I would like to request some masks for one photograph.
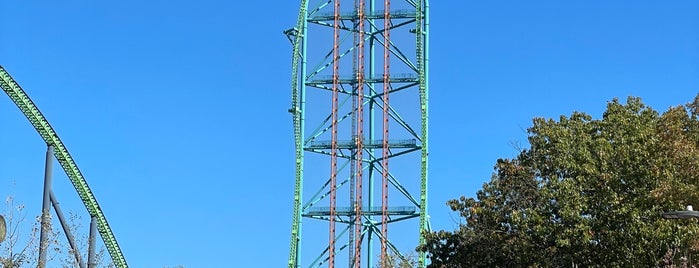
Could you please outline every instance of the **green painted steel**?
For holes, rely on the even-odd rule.
[[[428,7],[428,0],[420,0],[416,7],[417,14],[416,25],[416,49],[419,80],[419,87],[421,118],[421,137],[422,141],[421,160],[421,180],[420,205],[421,209],[420,218],[420,233],[419,242],[421,245],[425,243],[425,238],[424,234],[428,229],[428,215],[427,211],[428,205],[428,115],[428,76],[427,72],[428,62],[428,36],[429,32]],[[426,253],[420,252],[418,258],[418,267],[422,268],[426,267]]]
[[[304,128],[304,113],[305,95],[304,93],[306,73],[305,75],[306,64],[301,62],[306,60],[304,56],[306,49],[306,45],[305,37],[307,26],[306,18],[308,5],[307,0],[302,0],[297,20],[295,37],[293,38],[292,61],[292,74],[291,87],[292,103],[289,111],[293,117],[294,140],[295,146],[296,168],[294,191],[294,199],[292,223],[292,228],[288,266],[290,268],[295,268],[300,267],[300,262],[301,224],[303,185],[303,166],[304,154],[303,150]],[[300,62],[303,70],[298,70]],[[299,72],[301,72],[300,78],[299,80]]]
[[[98,230],[112,259],[113,262],[116,267],[124,268],[128,266],[122,252],[110,227],[94,195],[90,189],[84,177],[65,146],[47,120],[32,101],[26,93],[2,66],[0,66],[0,87],[13,101],[26,117],[42,138],[48,145],[54,147],[54,155],[73,185],[91,217],[97,217]]]

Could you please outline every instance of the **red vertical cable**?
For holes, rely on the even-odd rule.
[[[338,101],[339,79],[339,56],[340,6],[340,0],[335,0],[334,13],[334,25],[333,54],[333,77],[332,100],[332,113],[331,152],[330,202],[329,237],[329,267],[333,268],[335,263],[335,231],[336,209],[336,199],[337,169],[337,156],[338,146],[337,142],[338,128]]]
[[[356,84],[352,82],[352,103],[351,132],[352,142],[354,146],[351,152],[349,191],[350,211],[355,214],[348,218],[351,229],[348,229],[349,233],[348,245],[349,265],[348,267],[354,267],[354,247],[356,239],[356,219],[359,215],[356,214],[356,188],[357,174],[356,170],[358,158],[356,153],[358,146],[356,133],[358,133],[357,126],[358,121],[357,116],[358,103],[357,97],[358,97]],[[354,79],[358,80],[358,49],[353,49],[358,47],[358,40],[357,21],[353,19],[353,32],[352,67]],[[358,0],[354,0],[353,12],[357,12],[358,8]]]
[[[364,136],[363,129],[363,100],[364,78],[364,20],[365,0],[359,0],[358,17],[359,21],[358,28],[358,60],[357,83],[357,121],[356,146],[357,144],[356,163],[356,177],[355,220],[355,232],[354,267],[359,268],[361,264],[361,249],[362,241],[361,237],[362,227],[362,209],[363,203],[362,198],[363,188],[362,190],[363,174],[363,140]]]
[[[390,80],[390,29],[391,25],[390,16],[390,0],[385,0],[384,5],[384,52],[383,103],[383,127],[382,174],[382,226],[381,230],[383,239],[381,245],[381,262],[386,264],[387,258],[387,234],[388,230],[387,226],[388,222],[388,178],[389,136],[389,102]]]

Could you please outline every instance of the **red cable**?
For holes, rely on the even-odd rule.
[[[338,101],[339,79],[339,43],[340,9],[340,0],[335,0],[334,18],[333,61],[333,77],[332,100],[332,109],[331,158],[330,198],[329,241],[329,267],[333,268],[335,263],[335,231],[336,209],[336,204],[337,164],[337,156],[338,146],[337,142],[338,128]]]
[[[364,73],[364,19],[365,0],[359,0],[358,17],[359,17],[358,34],[358,53],[357,92],[357,101],[358,105],[357,112],[357,131],[356,135],[357,151],[356,157],[357,161],[356,172],[356,180],[355,221],[355,238],[356,236],[355,247],[354,266],[358,268],[361,267],[361,249],[362,241],[361,237],[362,227],[362,209],[363,203],[362,198],[363,190],[362,186],[363,178],[363,140],[364,136],[363,129],[363,107]]]
[[[388,170],[389,146],[389,102],[390,80],[390,28],[391,24],[390,17],[390,0],[385,0],[384,5],[384,29],[383,33],[384,37],[384,79],[383,83],[384,87],[383,94],[383,132],[382,183],[382,226],[381,230],[383,239],[381,245],[381,260],[385,265],[388,258],[387,251],[388,230],[387,226],[388,222],[388,178],[389,174]]]

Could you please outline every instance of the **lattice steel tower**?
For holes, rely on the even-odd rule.
[[[428,230],[427,203],[428,155],[428,0],[319,0],[312,3],[302,0],[296,27],[285,31],[293,46],[292,73],[292,103],[289,111],[292,115],[296,156],[296,169],[289,267],[374,267],[380,262],[405,258],[404,253],[413,252],[417,245],[424,242],[421,232]],[[425,254],[418,254],[418,267],[425,267]]]

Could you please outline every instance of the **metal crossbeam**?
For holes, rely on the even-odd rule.
[[[416,139],[410,139],[406,140],[391,140],[388,142],[390,148],[419,148]],[[304,149],[330,149],[332,145],[331,141],[313,141]],[[352,140],[341,140],[337,142],[338,149],[357,149],[357,142]],[[382,148],[383,140],[364,140],[362,144],[364,148],[371,149]]]
[[[403,10],[391,10],[391,17],[394,19],[413,19],[417,17],[417,12],[414,10],[401,9]],[[307,22],[313,22],[330,21],[334,20],[334,13],[325,13],[321,14],[312,16],[308,18]],[[366,19],[380,19],[384,17],[384,10],[374,10],[376,11],[366,13],[364,17]],[[359,19],[359,12],[343,12],[340,16],[340,20],[355,20]]]
[[[389,207],[388,211],[388,215],[416,215],[417,208],[413,206],[399,206],[397,207]],[[302,216],[330,216],[329,207],[312,207]],[[362,208],[361,213],[363,215],[374,216],[382,214],[382,206],[375,206],[370,208],[366,207]],[[337,207],[336,212],[336,216],[352,216],[356,215],[355,208],[351,207]]]
[[[419,78],[414,74],[405,73],[407,74],[392,74],[390,78],[390,83],[415,83],[419,82]],[[306,82],[306,86],[314,86],[328,84],[332,84],[333,80],[332,76],[318,76],[316,79]],[[338,81],[342,84],[356,84],[358,80],[356,77],[340,77]],[[384,80],[383,76],[375,76],[371,77],[364,78],[364,82],[369,83],[382,83]]]

